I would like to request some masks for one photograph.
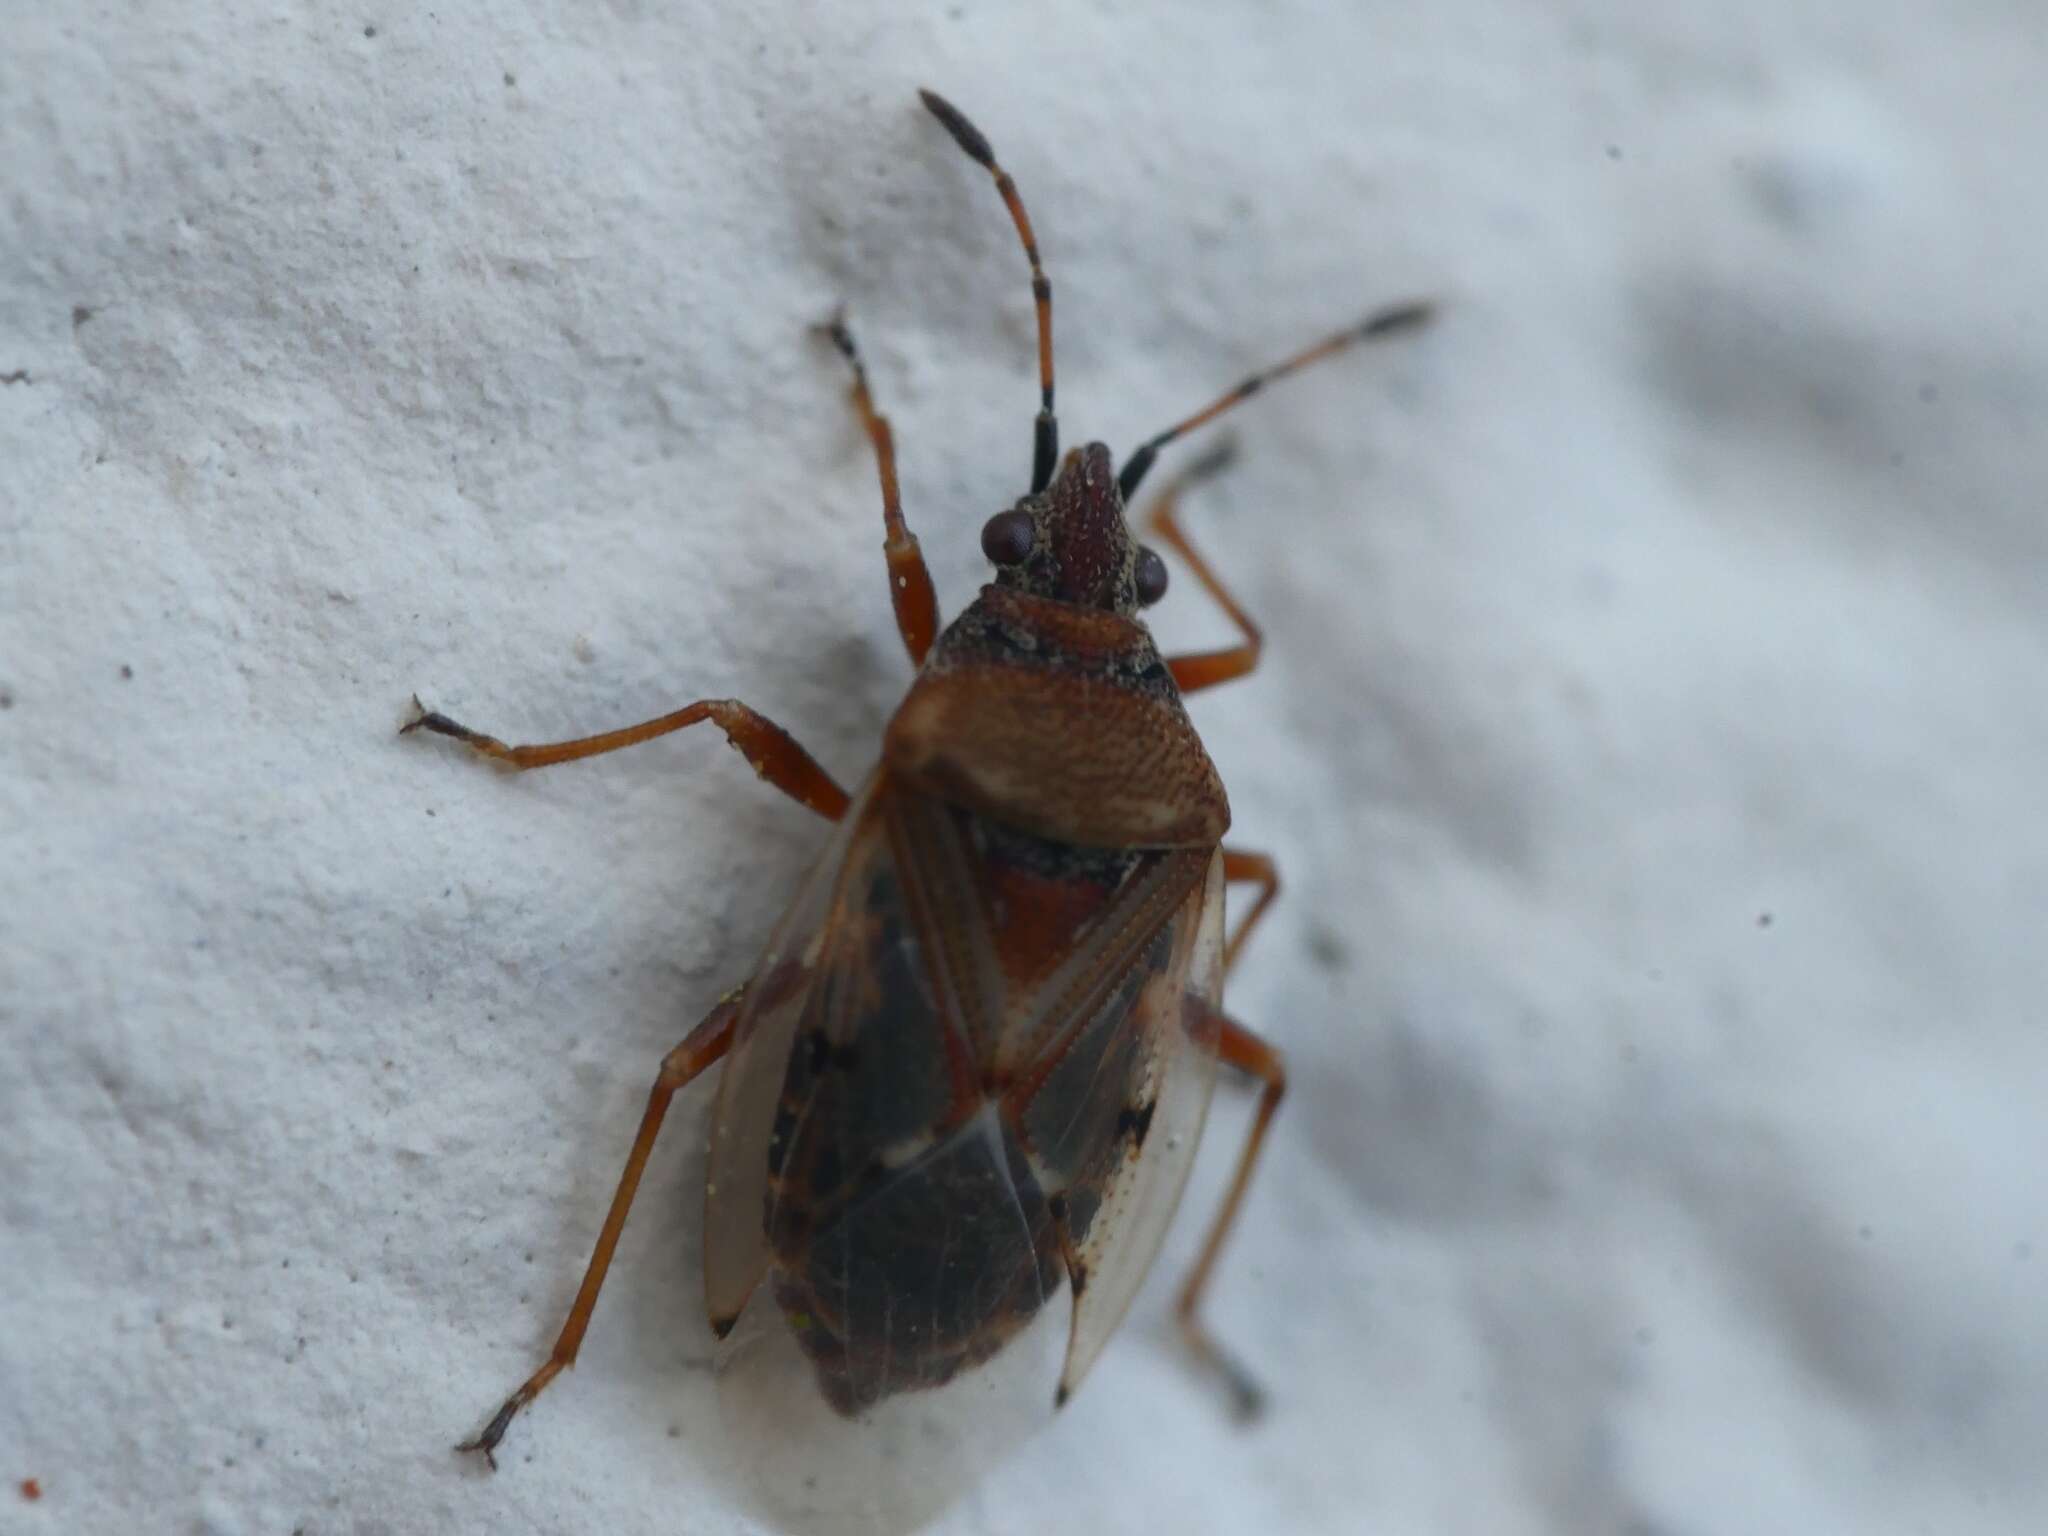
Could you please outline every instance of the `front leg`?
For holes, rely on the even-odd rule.
[[[901,507],[892,433],[889,421],[876,410],[858,347],[842,316],[836,317],[823,328],[853,370],[852,401],[873,446],[877,460],[885,524],[885,557],[887,562],[892,602],[901,637],[914,665],[921,665],[938,633],[939,623],[935,590],[915,536],[908,529]]]
[[[1183,533],[1177,518],[1178,500],[1190,486],[1223,470],[1234,457],[1234,445],[1227,439],[1187,469],[1162,492],[1147,520],[1147,530],[1170,548],[1185,562],[1199,583],[1224,610],[1243,636],[1240,644],[1219,650],[1167,658],[1165,663],[1183,695],[1249,674],[1257,666],[1264,641],[1259,627],[1240,606]]]

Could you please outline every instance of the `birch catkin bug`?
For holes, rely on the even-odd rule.
[[[1222,462],[1213,454],[1163,491],[1146,525],[1229,615],[1242,638],[1223,650],[1162,658],[1137,613],[1166,592],[1166,564],[1126,526],[1125,508],[1161,449],[1284,375],[1363,340],[1409,331],[1429,317],[1425,303],[1393,306],[1256,375],[1141,445],[1118,467],[1100,442],[1058,456],[1049,283],[1023,201],[983,135],[952,105],[926,91],[922,102],[964,152],[991,174],[1028,258],[1036,313],[1040,394],[1029,491],[981,530],[995,579],[942,631],[933,585],[899,503],[893,439],[844,322],[826,328],[852,370],[851,399],[878,461],[890,597],[916,676],[883,734],[879,764],[849,794],[778,725],[736,700],[706,699],[640,725],[556,744],[514,747],[418,706],[404,730],[440,733],[519,770],[590,757],[712,720],[762,777],[836,828],[755,969],[664,1059],[581,1287],[550,1356],[463,1448],[491,1456],[514,1419],[576,1356],[670,1098],[721,1060],[705,1201],[705,1293],[711,1329],[723,1338],[758,1293],[780,1314],[817,1396],[834,1416],[857,1421],[889,1400],[941,1389],[996,1357],[1065,1290],[1070,1301],[1053,1402],[1064,1403],[1097,1358],[1154,1259],[1189,1168],[1220,1061],[1252,1077],[1264,1090],[1229,1188],[1179,1297],[1178,1317],[1196,1355],[1247,1412],[1258,1398],[1251,1378],[1209,1335],[1200,1303],[1286,1085],[1280,1053],[1220,1009],[1223,979],[1279,887],[1272,860],[1222,843],[1231,818],[1223,786],[1181,698],[1255,669],[1262,635],[1183,534],[1176,512],[1183,489]],[[1222,892],[1240,881],[1258,892],[1226,940]]]

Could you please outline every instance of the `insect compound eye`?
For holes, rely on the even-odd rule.
[[[997,566],[1015,565],[1024,561],[1031,553],[1036,541],[1036,531],[1033,516],[1028,512],[1015,509],[992,516],[982,530],[981,545],[986,557]]]
[[[1140,605],[1147,606],[1154,604],[1164,596],[1168,585],[1168,570],[1162,558],[1150,547],[1139,549],[1134,570],[1135,594]]]

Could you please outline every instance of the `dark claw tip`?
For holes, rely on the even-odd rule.
[[[1228,1369],[1233,1416],[1238,1423],[1245,1424],[1255,1421],[1264,1414],[1268,1401],[1266,1391],[1241,1367],[1230,1365]]]
[[[858,351],[846,321],[846,312],[842,307],[834,311],[830,318],[813,326],[813,333],[828,339],[847,361],[858,363],[859,358]]]
[[[397,733],[401,735],[409,734],[420,728],[428,714],[416,693],[411,696],[408,716]]]
[[[1391,306],[1375,313],[1361,325],[1359,334],[1364,337],[1377,337],[1421,327],[1435,317],[1435,305],[1429,300],[1419,300]]]
[[[1236,458],[1238,450],[1238,441],[1234,433],[1227,432],[1220,435],[1213,445],[1187,468],[1184,474],[1187,479],[1203,478],[1219,472],[1230,465]]]

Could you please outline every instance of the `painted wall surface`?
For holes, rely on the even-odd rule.
[[[1238,840],[1279,858],[1286,892],[1231,983],[1230,1008],[1286,1049],[1295,1084],[1213,1298],[1213,1321],[1272,1389],[1265,1421],[1240,1431],[1178,1348],[1171,1299],[1248,1120],[1250,1096],[1225,1089],[1164,1260],[1083,1393],[943,1518],[945,1532],[2005,1535],[2048,1528],[2048,821],[2048,319],[2047,40],[2038,5],[1632,4],[857,6],[44,6],[13,0],[0,62],[0,1531],[392,1536],[474,1530],[728,1533],[757,1529],[728,1472],[697,1268],[708,1087],[678,1101],[578,1368],[515,1427],[495,1476],[451,1451],[540,1357],[570,1301],[659,1058],[749,965],[824,831],[703,731],[522,778],[396,731],[411,695],[513,741],[575,736],[727,695],[771,713],[850,784],[909,675],[889,617],[872,462],[817,322],[846,305],[899,438],[905,504],[951,613],[984,577],[977,530],[1024,488],[1036,398],[1026,271],[992,187],[917,107],[916,86],[940,88],[984,127],[1025,193],[1053,280],[1066,440],[1128,448],[1254,367],[1392,298],[1435,296],[1436,327],[1275,386],[1234,418],[1240,460],[1184,516],[1269,638],[1260,673],[1191,705],[1230,786]],[[1155,628],[1174,649],[1227,642],[1228,624],[1181,567]]]

